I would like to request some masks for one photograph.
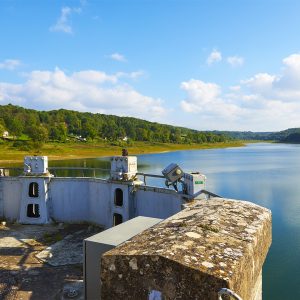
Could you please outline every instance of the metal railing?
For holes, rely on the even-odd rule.
[[[96,177],[96,172],[110,172],[110,169],[100,168],[79,167],[48,167],[48,170],[55,176],[57,176],[57,171],[77,171],[78,173],[81,172],[81,177],[90,177],[92,176],[85,176],[86,174],[86,172],[84,171],[91,172],[93,177]]]
[[[190,195],[182,194],[184,198],[191,199],[189,200],[193,199],[202,194],[206,194],[204,195],[208,196],[208,200],[210,197],[224,198],[221,196],[206,190],[203,189],[199,191],[192,195]]]
[[[48,167],[49,172],[55,176],[57,176],[57,172],[64,171],[77,171],[79,175],[80,171],[83,178],[85,176],[87,172],[91,172],[92,173],[92,177],[96,177],[96,172],[105,172],[110,173],[110,169],[104,168],[100,168],[80,167]],[[15,171],[13,172],[19,175],[23,175],[24,169],[20,167],[0,167],[0,169],[4,171],[4,175],[6,170],[9,171]],[[144,183],[146,184],[146,178],[148,177],[164,179],[166,178],[162,175],[160,175],[145,173],[139,172],[135,174],[138,176],[142,176],[143,178]]]
[[[218,300],[223,300],[222,296],[225,295],[227,295],[237,300],[242,300],[242,298],[236,294],[236,293],[231,290],[227,288],[222,288],[218,293]]]
[[[59,171],[76,171],[81,172],[82,175],[85,175],[86,171],[88,172],[92,172],[94,178],[96,176],[96,172],[105,172],[110,173],[110,169],[104,168],[100,168],[80,167],[48,167],[49,172],[53,174],[54,176]],[[8,167],[2,166],[4,167],[0,167],[1,170],[6,171],[13,171],[20,174],[21,176],[24,171],[25,170],[21,167]],[[143,176],[144,181],[146,184],[146,178],[149,177],[156,178],[165,179],[165,177],[161,175],[150,174],[146,173],[139,172],[135,175],[142,176]]]
[[[150,177],[155,178],[165,179],[166,178],[162,175],[149,174],[145,173],[138,172],[137,174],[136,172],[136,175],[141,176],[143,176],[143,181],[146,186],[146,177]]]
[[[76,171],[83,177],[90,177],[92,176],[86,176],[86,173],[89,172],[91,173],[93,178],[94,177],[96,177],[96,172],[110,172],[110,169],[100,168],[79,167],[78,167],[48,167],[49,172],[56,176],[58,171]],[[24,171],[24,169],[20,167],[0,167],[0,171],[1,169],[2,171],[3,176],[10,176],[12,175],[6,175],[7,173],[6,171],[10,172],[11,171],[15,174],[11,176],[17,176],[23,175]]]

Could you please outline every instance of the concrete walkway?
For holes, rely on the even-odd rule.
[[[31,300],[68,299],[72,297],[74,299],[83,299],[82,290],[83,285],[82,280],[82,240],[100,231],[101,229],[87,225],[29,225],[7,224],[6,226],[0,225],[0,299],[10,300],[15,299]],[[74,297],[74,291],[78,294]]]

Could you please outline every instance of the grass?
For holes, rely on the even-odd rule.
[[[55,243],[62,240],[63,238],[63,236],[59,233],[54,233],[56,234],[50,233],[45,233],[43,236],[44,241],[48,244]]]
[[[74,159],[83,158],[88,158],[101,157],[121,154],[121,149],[126,148],[130,155],[164,152],[172,151],[185,150],[208,149],[215,148],[238,147],[245,145],[246,141],[230,141],[232,142],[195,144],[182,144],[162,143],[140,142],[135,142],[131,145],[113,145],[107,142],[88,143],[74,142],[61,143],[53,142],[44,144],[42,148],[40,149],[27,150],[21,147],[19,148],[14,147],[9,143],[4,143],[0,144],[0,163],[11,163],[23,161],[24,156],[29,155],[43,155],[48,156],[50,160]]]

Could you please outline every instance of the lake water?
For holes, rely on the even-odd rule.
[[[156,154],[140,155],[138,159],[139,172],[161,174],[161,170],[170,163],[174,162],[179,164],[184,171],[200,171],[207,175],[207,189],[215,193],[228,198],[248,200],[271,209],[273,214],[273,242],[263,269],[263,291],[264,299],[300,299],[300,174],[300,145],[276,144],[259,143],[247,145],[246,147],[221,149],[182,151]],[[66,161],[54,161],[49,165],[56,166],[68,166],[109,168],[109,163],[107,159],[90,159]],[[98,171],[97,176],[106,177],[109,173]],[[162,181],[156,182],[152,181],[146,183],[162,185]],[[65,171],[56,175],[68,175]]]
[[[206,150],[198,151],[183,151],[161,154],[145,155],[139,156],[139,161],[143,163],[147,172],[159,172],[167,165],[172,162],[176,162],[186,171],[195,171],[199,170],[207,175],[207,189],[215,193],[228,198],[248,200],[271,209],[273,216],[273,242],[263,269],[263,299],[300,299],[300,177],[300,146],[283,144],[251,144],[246,147],[238,148]]]
[[[184,151],[140,156],[139,160],[144,166],[145,171],[159,173],[167,165],[172,162],[176,162],[186,171],[195,171],[199,170],[207,175],[207,189],[217,194],[230,198],[248,200],[271,209],[273,216],[273,242],[263,269],[263,299],[300,299],[300,177],[300,145],[276,144],[251,144],[246,147],[195,151]]]

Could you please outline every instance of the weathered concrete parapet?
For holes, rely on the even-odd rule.
[[[271,211],[249,202],[215,198],[207,201],[198,201],[177,214],[152,227],[103,255],[101,276],[102,286],[102,300],[117,299],[217,299],[217,293],[222,288],[228,288],[232,290],[245,300],[249,299],[260,299],[261,270],[271,243]]]

